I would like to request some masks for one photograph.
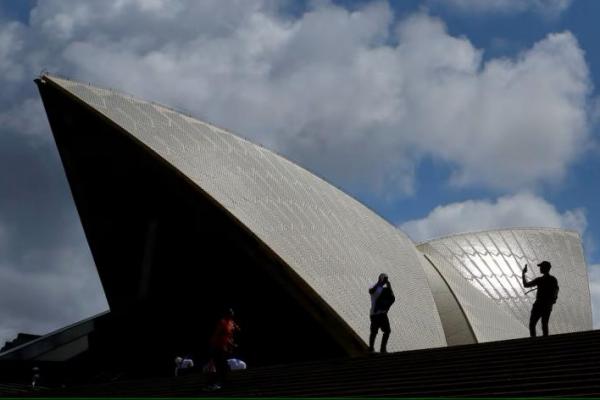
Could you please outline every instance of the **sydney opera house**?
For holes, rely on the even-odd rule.
[[[202,357],[215,320],[223,307],[233,307],[242,328],[239,351],[244,359],[255,365],[354,355],[367,351],[370,300],[367,290],[382,271],[389,274],[397,299],[389,314],[392,328],[388,351],[402,351],[527,337],[529,314],[536,292],[527,292],[521,285],[521,267],[549,259],[561,288],[550,322],[551,334],[592,330],[590,295],[581,239],[576,232],[554,229],[503,229],[474,233],[460,233],[418,244],[361,203],[301,167],[268,150],[217,127],[159,105],[91,85],[46,75],[36,79],[71,190],[111,311],[44,336],[0,354],[0,359],[81,360],[108,367],[117,360],[131,359],[149,368],[171,364],[174,355],[192,353]],[[530,268],[530,279],[538,275],[539,268]]]

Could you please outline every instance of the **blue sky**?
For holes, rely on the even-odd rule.
[[[481,13],[467,12],[436,4],[428,8],[431,15],[436,15],[443,19],[452,35],[459,36],[465,35],[476,47],[485,49],[484,58],[513,57],[536,42],[544,38],[548,33],[568,31],[574,34],[585,54],[585,59],[589,69],[591,82],[594,86],[590,95],[593,99],[598,97],[597,83],[600,76],[600,52],[597,46],[597,39],[600,35],[600,27],[592,21],[600,14],[600,3],[592,1],[574,1],[556,17],[548,18],[534,11],[515,13]],[[571,163],[566,177],[560,182],[551,182],[540,190],[544,198],[561,210],[584,207],[589,225],[587,229],[588,239],[594,242],[600,237],[596,222],[600,217],[600,209],[597,204],[598,187],[595,183],[600,177],[600,160],[597,147],[598,127],[597,122],[591,126],[591,135],[593,139],[588,152]],[[443,190],[441,194],[439,188],[446,186],[449,170],[446,165],[426,162],[420,165],[418,173],[419,195],[405,199],[403,207],[379,202],[374,198],[371,203],[374,208],[384,211],[391,220],[403,221],[406,215],[424,215],[440,203],[440,195],[444,198],[444,202],[458,202],[474,198],[492,198],[498,196],[499,192],[476,188],[465,190]],[[421,1],[391,2],[399,16],[423,6]],[[590,263],[598,262],[600,255],[594,244],[586,248]],[[531,153],[531,157],[544,157],[533,149]]]
[[[479,48],[485,49],[485,57],[512,57],[541,39],[550,32],[569,31],[573,33],[584,51],[594,89],[590,96],[598,97],[597,83],[600,76],[600,52],[597,46],[597,39],[600,35],[600,27],[592,21],[600,14],[600,3],[593,1],[575,1],[556,18],[545,18],[534,12],[498,14],[494,13],[482,15],[462,12],[446,7],[430,7],[431,14],[440,16],[446,23],[451,34],[460,36],[465,35]],[[590,237],[598,238],[598,225],[592,222],[600,219],[600,210],[597,205],[598,187],[595,183],[600,177],[600,165],[597,148],[592,148],[589,153],[574,162],[569,169],[567,177],[555,187],[551,186],[543,189],[544,198],[561,210],[585,206],[588,223]],[[436,189],[445,184],[448,171],[443,166],[426,163],[421,170],[422,178],[418,180],[422,186],[422,195],[408,200],[411,215],[426,213],[438,204]],[[454,191],[447,194],[447,199],[454,202],[481,196],[493,196],[497,193],[486,191]],[[402,220],[405,210],[390,207],[388,212],[396,219]],[[595,249],[589,249],[590,262],[597,262],[599,255]],[[592,128],[592,136],[598,141],[598,127],[596,123]],[[403,7],[398,13],[410,11]],[[420,2],[408,2],[413,7]],[[536,154],[532,148],[532,157],[541,156]],[[394,5],[406,3],[396,1]],[[596,141],[593,146],[598,146]]]
[[[76,79],[110,87],[189,112],[275,150],[345,190],[418,241],[453,232],[517,226],[551,226],[578,230],[583,235],[595,311],[600,311],[600,209],[597,202],[598,148],[600,53],[596,45],[600,2],[581,0],[533,0],[315,1],[305,2],[264,0],[177,2],[159,0],[61,1],[0,1],[0,206],[0,303],[10,305],[0,310],[0,341],[21,332],[44,333],[107,308],[38,95],[31,80],[44,69]]]

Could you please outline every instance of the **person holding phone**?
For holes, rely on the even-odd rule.
[[[536,278],[528,282],[526,275],[528,266],[526,264],[523,270],[522,275],[523,286],[526,288],[533,287],[537,288],[536,298],[531,311],[529,326],[531,338],[536,336],[536,325],[541,318],[543,336],[548,336],[549,332],[548,325],[553,306],[556,302],[558,295],[559,288],[557,279],[553,276],[549,274],[551,267],[551,263],[547,261],[543,261],[538,264],[542,276]]]

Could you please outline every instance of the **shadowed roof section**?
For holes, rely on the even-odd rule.
[[[131,136],[145,151],[153,153],[184,176],[240,223],[282,261],[281,268],[287,268],[298,278],[301,286],[335,315],[340,318],[355,335],[366,338],[369,330],[368,312],[370,304],[367,288],[372,285],[380,272],[387,272],[394,287],[398,300],[390,312],[393,334],[387,347],[393,351],[445,346],[446,341],[435,303],[420,263],[420,254],[408,237],[364,206],[328,183],[282,157],[219,128],[178,113],[170,109],[108,90],[51,76],[43,76],[42,81],[85,104],[115,125],[121,134]]]

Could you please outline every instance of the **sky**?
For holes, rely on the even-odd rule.
[[[588,0],[455,0],[392,1],[192,0],[15,1],[0,0],[0,275],[0,344],[20,332],[42,334],[108,309],[107,305],[33,78],[45,71],[111,88],[173,107],[229,130],[277,152],[340,187],[419,242],[451,233],[508,227],[556,227],[576,230],[582,235],[591,288],[595,328],[600,327],[600,206],[598,202],[600,97],[596,86],[600,79],[600,50],[595,43],[600,34],[600,2]]]

